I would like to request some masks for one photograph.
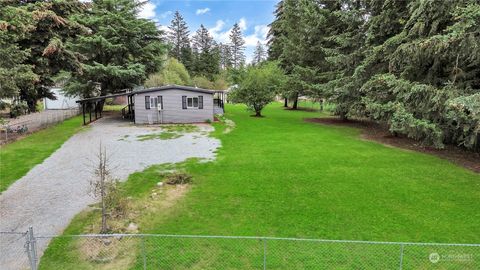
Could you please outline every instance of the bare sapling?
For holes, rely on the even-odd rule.
[[[111,176],[111,172],[106,148],[100,144],[95,167],[94,173],[94,177],[92,177],[90,184],[90,191],[96,199],[100,200],[101,214],[101,228],[100,233],[107,233],[109,229],[107,224],[107,220],[112,214],[111,212],[118,208],[117,204],[121,204],[119,201],[119,190],[117,186],[117,181]]]

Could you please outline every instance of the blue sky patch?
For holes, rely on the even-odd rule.
[[[161,29],[166,29],[173,17],[174,12],[177,10],[182,14],[188,25],[192,36],[202,23],[208,29],[217,42],[227,43],[230,30],[235,22],[238,22],[242,30],[246,43],[246,50],[247,62],[251,61],[253,51],[257,41],[265,43],[266,35],[268,31],[268,24],[272,22],[274,18],[273,13],[277,0],[215,0],[150,0],[143,8],[140,12],[139,16],[155,20]]]

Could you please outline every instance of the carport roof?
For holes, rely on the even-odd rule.
[[[138,90],[134,91],[108,95],[88,98],[83,99],[75,101],[78,103],[82,103],[90,101],[96,101],[108,98],[111,98],[121,96],[129,96],[137,94],[153,92],[159,91],[176,89],[195,92],[208,94],[212,94],[224,92],[225,91],[219,90],[215,90],[198,88],[194,87],[187,86],[173,85],[165,85],[167,86],[156,87],[145,89]]]

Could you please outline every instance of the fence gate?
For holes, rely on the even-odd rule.
[[[0,269],[29,269],[36,270],[38,265],[36,242],[34,235],[33,229],[31,226],[27,232],[0,232]]]

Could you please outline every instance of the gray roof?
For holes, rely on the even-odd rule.
[[[155,87],[127,92],[121,93],[102,96],[88,98],[77,100],[76,103],[80,103],[88,101],[95,101],[104,99],[109,98],[121,96],[129,96],[142,93],[157,92],[157,91],[172,90],[176,89],[181,90],[190,91],[199,93],[212,94],[219,92],[224,92],[221,90],[217,90],[205,89],[187,86],[173,85],[165,85],[167,86]]]
[[[148,89],[137,90],[130,93],[132,94],[147,93],[152,92],[175,89],[189,91],[201,93],[213,94],[219,91],[215,90],[207,89],[205,89],[187,86],[173,85],[166,85],[166,86],[147,88]]]

